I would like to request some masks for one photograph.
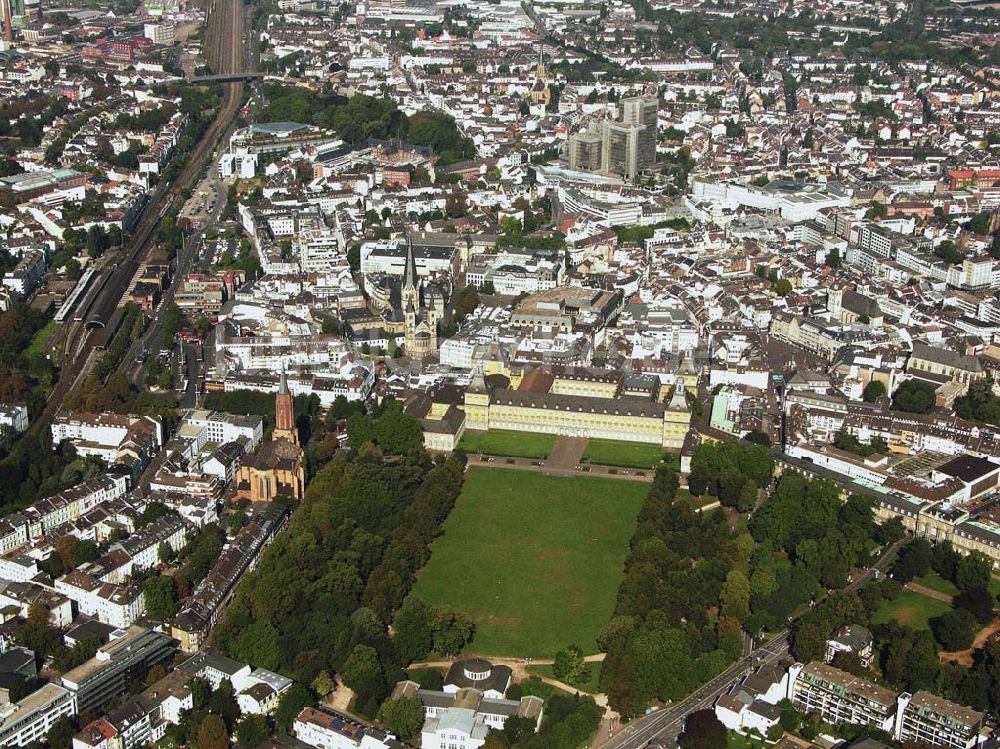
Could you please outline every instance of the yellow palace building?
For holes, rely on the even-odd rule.
[[[671,396],[665,404],[661,399],[662,387],[655,378],[642,376],[632,377],[611,371],[538,367],[523,374],[513,373],[509,384],[517,383],[516,389],[500,386],[490,388],[482,372],[477,372],[464,395],[465,429],[485,431],[491,429],[531,432],[656,444],[666,449],[680,450],[690,427],[691,413],[687,403],[684,379],[679,378]],[[508,379],[492,376],[491,382]]]

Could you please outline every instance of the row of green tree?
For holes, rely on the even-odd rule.
[[[603,712],[592,698],[562,693],[556,693],[545,699],[544,716],[541,725],[536,733],[533,719],[516,716],[507,719],[502,731],[491,730],[482,749],[576,749],[587,744],[601,722]]]
[[[350,446],[359,451],[365,444],[375,444],[387,453],[410,454],[420,450],[423,444],[423,430],[418,420],[402,411],[402,404],[398,401],[390,399],[383,404],[380,414],[373,419],[356,412],[347,417],[346,426]]]
[[[20,303],[15,303],[0,315],[0,402],[27,404],[31,420],[42,412],[49,392],[57,377],[57,371],[52,361],[47,355],[47,345],[55,324],[49,322],[46,314]],[[6,433],[0,441],[0,461],[5,457],[16,435]]]
[[[357,451],[338,453],[312,480],[288,527],[272,544],[258,568],[245,579],[213,638],[216,646],[233,657],[256,666],[279,670],[304,684],[329,684],[329,674],[337,673],[357,695],[356,706],[361,713],[373,717],[402,672],[405,663],[387,629],[403,605],[417,572],[429,557],[429,546],[456,501],[464,476],[464,463],[456,456],[434,464],[421,449],[405,456],[387,455],[368,442]],[[449,648],[459,649],[471,632],[459,618],[438,611],[420,610],[414,601],[401,621],[407,634],[406,659],[417,656],[425,645],[428,627],[432,645],[449,640]]]
[[[892,577],[868,584],[850,593],[835,593],[797,620],[792,630],[791,655],[802,661],[822,659],[827,639],[836,628],[845,624],[862,624],[870,627],[874,637],[875,661],[872,667],[865,667],[855,654],[838,653],[832,662],[836,667],[901,691],[927,690],[980,710],[1000,709],[1000,693],[992,687],[1000,673],[1000,649],[991,644],[974,653],[973,666],[969,668],[956,662],[942,662],[939,652],[963,650],[971,645],[974,632],[993,619],[995,601],[987,589],[991,567],[982,557],[960,555],[946,542],[932,546],[924,539],[917,538],[903,546],[892,568]],[[876,614],[887,604],[903,593],[903,584],[932,570],[959,587],[953,609],[929,621],[929,629],[916,629],[894,620],[878,623]]]
[[[994,394],[992,377],[972,383],[969,387],[968,392],[954,401],[954,411],[960,418],[983,421],[995,425],[1000,425],[1000,397]]]
[[[749,632],[777,629],[802,606],[829,589],[840,589],[848,583],[851,569],[870,566],[877,547],[895,543],[906,534],[898,521],[880,524],[875,522],[870,498],[854,495],[841,502],[839,487],[824,479],[810,480],[798,474],[786,473],[780,479],[773,493],[750,517],[749,529],[756,544],[751,561],[749,582],[751,615],[746,624]]]
[[[66,395],[62,403],[66,410],[94,412],[111,411],[156,416],[162,420],[166,428],[170,429],[177,419],[176,408],[177,402],[173,393],[153,393],[146,389],[133,386],[125,372],[116,372],[109,375],[105,381],[95,374],[88,375],[77,387]]]
[[[723,506],[732,507],[741,512],[748,512],[754,508],[760,490],[766,488],[772,480],[774,465],[769,447],[744,441],[736,442],[704,442],[697,447],[693,456],[688,481],[689,490],[697,497],[707,492],[717,497]]]
[[[620,243],[640,243],[645,240],[653,237],[656,229],[661,228],[668,228],[678,231],[684,231],[690,228],[688,221],[682,217],[666,220],[653,225],[619,226],[614,228],[615,233],[617,238]]]
[[[989,589],[993,565],[986,559],[978,554],[960,555],[947,540],[933,546],[924,538],[916,538],[904,547],[893,567],[892,574],[895,580],[905,583],[924,576],[932,570],[957,587],[958,593],[952,600],[955,608],[929,621],[933,636],[945,651],[959,651],[970,647],[977,631],[984,625],[992,621],[995,603],[993,596]]]
[[[599,637],[598,644],[607,655],[601,669],[600,684],[612,707],[626,717],[635,715],[653,700],[678,700],[721,671],[739,656],[743,645],[739,617],[745,614],[747,596],[734,574],[747,560],[753,541],[747,534],[734,532],[722,511],[698,513],[689,501],[676,501],[679,483],[676,471],[661,465],[640,512],[625,567],[614,616]],[[708,613],[721,605],[721,615],[714,619]]]
[[[676,500],[678,481],[675,471],[661,466],[644,505],[626,563],[615,614],[598,643],[608,653],[601,672],[601,685],[613,707],[625,715],[633,715],[654,699],[676,701],[732,663],[742,651],[742,634],[780,629],[794,613],[829,588],[838,589],[847,585],[851,568],[869,564],[875,547],[900,540],[904,532],[899,523],[875,524],[870,500],[854,495],[843,503],[836,485],[824,480],[811,481],[797,474],[784,474],[772,493],[751,516],[746,532],[731,524],[723,511],[697,512],[689,501]],[[728,475],[740,475],[757,487],[770,484],[772,466],[769,451],[757,444],[707,445],[691,464],[719,483]],[[822,643],[834,627],[822,620]]]
[[[521,220],[510,217],[501,220],[500,225],[501,232],[497,239],[497,248],[522,248],[536,250],[548,250],[563,251],[566,247],[565,236],[558,232],[543,232],[526,234]]]
[[[419,112],[409,117],[399,110],[394,100],[358,94],[348,99],[337,94],[316,92],[298,87],[285,87],[269,84],[264,89],[268,104],[255,115],[258,122],[297,122],[331,129],[348,143],[359,144],[371,138],[380,139],[398,138],[411,144],[432,149],[438,157],[438,163],[442,165],[472,158],[476,152],[472,140],[462,136],[453,118],[445,113],[432,111]]]

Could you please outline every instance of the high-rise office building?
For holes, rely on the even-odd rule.
[[[658,99],[654,97],[634,97],[622,100],[622,122],[642,127],[637,136],[637,172],[649,167],[656,163],[656,145],[658,126]]]
[[[570,140],[569,161],[569,168],[584,171],[601,171],[603,167],[603,139],[600,133],[585,131],[573,135]]]
[[[571,135],[568,144],[568,157],[570,168],[619,175],[629,181],[634,181],[642,171],[655,165],[658,109],[658,100],[653,97],[634,97],[622,101],[622,122],[605,120],[591,124],[585,129]]]
[[[633,179],[638,169],[637,157],[638,130],[640,126],[619,123],[605,122],[604,134],[606,162],[605,171],[620,175],[627,180]]]
[[[624,123],[656,126],[658,119],[658,99],[654,97],[632,97],[621,100],[621,118]]]

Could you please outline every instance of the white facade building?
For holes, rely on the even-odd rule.
[[[25,431],[29,424],[29,416],[27,407],[23,404],[0,404],[0,427],[5,427],[11,430],[15,433],[19,434]]]
[[[24,747],[43,740],[54,723],[64,716],[71,717],[77,713],[75,695],[69,690],[56,684],[49,683],[16,703],[11,703],[0,708],[0,747]]]

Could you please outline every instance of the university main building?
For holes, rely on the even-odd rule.
[[[425,432],[425,443],[431,450],[453,450],[465,429],[483,431],[491,429],[553,434],[654,444],[669,450],[680,450],[690,427],[691,416],[684,380],[680,377],[672,391],[653,376],[598,369],[537,365],[523,369],[510,369],[509,375],[497,374],[486,376],[479,370],[463,393],[453,388],[444,388],[421,399],[421,404],[410,411],[422,421]]]

